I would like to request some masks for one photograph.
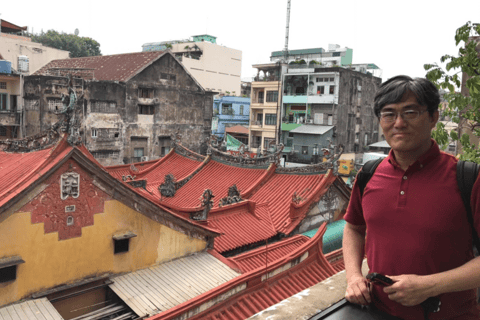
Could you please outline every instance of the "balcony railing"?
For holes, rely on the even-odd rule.
[[[254,81],[256,82],[261,81],[280,81],[281,79],[281,77],[280,76],[270,75],[272,76],[261,77],[263,76],[258,76],[254,77]]]
[[[251,124],[253,125],[262,127],[262,121],[252,121]]]
[[[260,148],[261,144],[262,143],[257,143],[253,142],[252,141],[251,148]]]

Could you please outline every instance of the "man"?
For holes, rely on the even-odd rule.
[[[344,233],[343,248],[347,279],[346,299],[350,302],[363,305],[372,304],[381,310],[403,319],[424,319],[424,312],[420,304],[430,297],[439,297],[441,302],[440,311],[429,315],[429,319],[480,319],[475,306],[476,294],[474,288],[480,287],[480,257],[473,259],[471,227],[468,222],[467,215],[456,181],[456,158],[439,150],[437,143],[431,137],[431,131],[435,126],[439,117],[438,107],[440,100],[437,88],[426,79],[413,79],[407,76],[397,76],[382,84],[375,96],[374,109],[387,141],[392,149],[388,157],[382,161],[366,186],[362,197],[358,185],[354,186],[345,218],[347,222]],[[386,287],[368,283],[361,273],[361,264],[366,252],[369,271],[387,275],[394,281],[393,285]],[[480,231],[480,178],[473,187],[471,203],[476,230]]]

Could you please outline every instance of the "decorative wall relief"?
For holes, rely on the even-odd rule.
[[[104,205],[105,201],[111,199],[106,193],[93,184],[92,178],[85,172],[80,169],[74,160],[70,160],[63,164],[45,183],[49,186],[18,211],[31,213],[31,224],[44,223],[44,234],[58,232],[58,240],[65,240],[77,237],[81,237],[83,227],[94,225],[94,215],[104,212]],[[74,170],[77,172],[65,172],[68,170]],[[79,188],[81,185],[81,193]]]

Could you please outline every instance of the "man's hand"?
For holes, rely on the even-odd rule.
[[[433,292],[433,285],[429,282],[425,276],[411,275],[400,275],[398,276],[389,276],[394,282],[394,284],[390,286],[384,288],[384,292],[388,294],[389,299],[397,302],[405,306],[413,306],[418,305],[427,299],[431,296],[435,295]]]
[[[371,298],[367,279],[362,276],[352,276],[347,282],[347,288],[346,292],[345,297],[349,302],[361,305],[367,305],[371,303]]]

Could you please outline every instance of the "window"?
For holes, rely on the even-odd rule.
[[[114,254],[116,254],[129,251],[129,239],[122,239],[120,240],[115,240],[114,243]]]
[[[7,128],[4,126],[0,126],[0,136],[7,136]]]
[[[61,99],[48,99],[48,110],[51,111],[59,111],[63,109],[63,104]]]
[[[266,100],[266,102],[277,102],[278,98],[278,91],[267,91]]]
[[[329,88],[329,94],[334,94],[335,88],[335,86],[334,85],[330,85]]]
[[[265,125],[276,125],[276,114],[266,114],[265,117]]]
[[[134,162],[138,162],[142,161],[142,157],[144,157],[144,148],[134,148],[134,155],[132,161]]]
[[[7,98],[7,94],[1,93],[0,94],[0,110],[8,110]]]
[[[314,124],[323,125],[324,121],[324,114],[322,113],[315,113],[314,116]]]
[[[259,93],[258,91],[258,103],[263,103],[264,101],[264,91],[260,91]]]
[[[290,132],[289,131],[288,137],[293,138],[294,137],[294,133]]]
[[[323,82],[323,78],[317,77],[316,80],[316,82]]]
[[[333,125],[333,116],[334,115],[330,114],[328,116],[328,125]]]
[[[244,106],[242,105],[240,105],[240,109],[239,114],[242,115],[244,114]]]
[[[308,146],[302,146],[302,155],[308,155]]]
[[[7,83],[5,82],[0,82],[0,89],[5,89],[6,91],[7,87]]]
[[[324,94],[324,88],[325,90],[324,86],[317,86],[317,94]]]
[[[160,79],[165,80],[169,80],[176,81],[176,75],[169,74],[163,73],[162,74],[161,72]]]
[[[92,138],[96,138],[98,136],[97,129],[93,129],[92,127],[91,132],[91,134]]]
[[[168,80],[169,76],[168,74],[162,73],[161,72],[160,79],[167,80]]]
[[[72,216],[68,216],[67,219],[67,226],[71,226],[74,225],[74,218]]]
[[[259,113],[257,114],[257,118],[256,122],[257,121],[256,125],[262,125],[263,123],[263,113]]]
[[[139,114],[148,115],[153,115],[154,113],[154,106],[152,105],[138,105],[139,107]]]
[[[232,104],[223,103],[222,106],[222,114],[225,115],[234,115],[233,108],[232,109]]]
[[[107,101],[93,101],[91,104],[91,112],[98,113],[115,113],[116,111],[116,104],[115,102]]]
[[[175,81],[176,81],[176,75],[170,75],[170,80]]]
[[[139,88],[138,91],[138,97],[141,98],[153,98],[154,94],[154,89],[150,88]]]
[[[332,56],[336,57],[334,56],[340,56],[340,52],[333,52]]]
[[[17,273],[17,266],[20,264],[25,263],[25,262],[22,258],[18,256],[13,256],[15,257],[11,257],[0,259],[0,283],[2,283],[12,281],[16,279]]]
[[[330,78],[330,82],[334,82],[334,78]]]
[[[10,110],[14,112],[17,110],[17,104],[18,96],[16,95],[10,95]]]

